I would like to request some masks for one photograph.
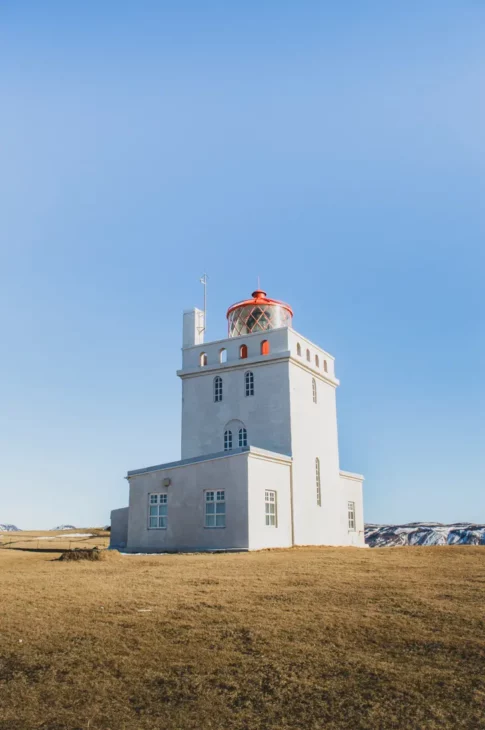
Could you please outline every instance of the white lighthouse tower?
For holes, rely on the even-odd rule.
[[[248,300],[233,305],[227,310],[228,338],[204,343],[204,313],[196,309],[184,312],[182,367],[177,373],[182,381],[182,428],[181,461],[129,472],[130,507],[112,512],[112,544],[124,544],[128,550],[145,551],[232,549],[244,550],[297,545],[364,545],[362,490],[363,476],[340,471],[338,451],[335,358],[292,329],[293,311],[288,304],[267,297],[264,291],[257,289]]]

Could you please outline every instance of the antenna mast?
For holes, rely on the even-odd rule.
[[[203,309],[204,315],[203,322],[203,326],[198,328],[199,333],[201,334],[206,331],[207,308],[207,284],[208,276],[205,272],[200,279],[200,283],[204,286],[204,302]]]

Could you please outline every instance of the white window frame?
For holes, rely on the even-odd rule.
[[[322,500],[321,499],[321,480],[320,463],[320,459],[316,456],[315,463],[316,486],[317,505],[321,507]]]
[[[248,442],[247,434],[247,430],[245,427],[241,427],[238,432],[238,444],[239,448],[242,448],[247,446]]]
[[[224,451],[228,451],[232,450],[233,446],[233,435],[231,430],[227,428],[224,432]]]
[[[213,394],[214,402],[221,402],[223,399],[223,381],[221,376],[215,376],[213,383]]]
[[[225,489],[220,490],[204,490],[204,527],[207,529],[224,529],[226,526],[226,510]],[[214,511],[208,511],[209,505],[214,505]],[[224,524],[217,524],[218,518],[220,522]],[[212,522],[213,520],[214,524],[207,524]]]
[[[254,373],[251,371],[247,371],[245,374],[245,396],[247,397],[254,396]]]
[[[355,502],[349,500],[348,505],[348,528],[349,532],[356,532],[356,521]]]
[[[313,403],[316,404],[317,404],[317,386],[316,379],[314,378],[312,378],[312,391]]]
[[[265,525],[269,527],[277,527],[277,492],[273,490],[265,490]]]
[[[167,529],[168,517],[168,493],[150,493],[148,496],[148,529],[152,530],[155,529]],[[151,524],[156,521],[157,524]]]

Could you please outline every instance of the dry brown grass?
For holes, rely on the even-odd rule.
[[[109,550],[100,550],[95,547],[90,549],[78,548],[61,553],[59,560],[62,561],[77,561],[81,560],[96,561],[111,559],[119,556],[119,552],[115,550],[107,551]]]
[[[54,550],[63,551],[78,548],[107,548],[109,544],[109,532],[98,528],[81,528],[67,531],[34,531],[0,532],[0,549],[42,550],[48,552]],[[87,536],[80,536],[83,532]]]
[[[114,561],[63,563],[46,554],[0,550],[0,730],[203,730],[286,730],[423,729],[463,728],[467,730],[485,729],[485,549],[460,546],[371,550],[312,548],[246,554],[123,556]]]

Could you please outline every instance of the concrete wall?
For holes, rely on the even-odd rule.
[[[230,339],[204,346],[208,354],[208,366],[204,368],[196,367],[195,373],[190,369],[198,360],[200,347],[184,350],[184,361],[191,367],[179,372],[183,382],[182,425],[182,459],[218,452],[224,449],[224,431],[227,424],[235,420],[241,421],[247,429],[249,445],[283,454],[291,454],[288,359],[287,342],[288,330],[283,328],[263,334]],[[213,378],[219,374],[223,382],[223,399],[219,402],[214,402]],[[250,370],[254,376],[254,396],[245,397],[245,373]],[[216,363],[221,346],[228,346],[228,362],[223,365]],[[262,339],[270,340],[271,353],[267,356],[262,356],[258,353]],[[244,341],[248,346],[249,359],[239,360],[239,347]],[[233,445],[238,447],[238,433],[233,430]]]
[[[317,374],[314,369],[308,370],[305,365],[298,360],[290,363],[291,428],[292,436],[294,510],[295,544],[347,544],[347,534],[341,531],[341,516],[342,496],[339,487],[339,462],[335,387]],[[316,470],[316,457],[320,459],[321,507],[317,503]],[[316,379],[317,403],[313,402],[312,378]]]
[[[258,360],[262,357],[268,358],[273,355],[285,353],[289,350],[288,341],[289,328],[279,328],[264,332],[233,338],[228,338],[191,347],[184,347],[182,351],[183,364],[182,370],[178,373],[182,375],[191,371],[197,371],[201,370],[200,361],[200,356],[204,351],[207,355],[207,364],[206,369],[217,368],[221,365],[220,360],[221,349],[226,351],[227,363],[221,364],[229,366],[240,364],[240,356],[239,351],[242,344],[246,345],[248,349],[248,357],[246,362]],[[270,344],[270,356],[261,356],[260,351],[262,340],[268,340]]]
[[[128,538],[128,514],[129,510],[128,507],[116,509],[111,511],[111,520],[110,543],[111,548],[123,549],[126,547]]]
[[[159,552],[174,550],[189,551],[209,549],[248,549],[248,514],[247,505],[248,451],[181,466],[162,469],[129,477],[130,487],[128,546],[129,552]],[[225,489],[226,507],[226,528],[205,528],[205,489]],[[156,492],[168,494],[167,529],[148,529],[149,495]],[[164,487],[163,482],[168,477],[171,481],[170,486]]]
[[[289,329],[288,340],[288,347],[293,357],[318,374],[333,381],[338,385],[338,381],[335,377],[335,362],[334,357],[324,350],[320,348],[309,340],[293,329]],[[298,354],[298,343],[300,346],[301,355]],[[307,349],[310,354],[310,360],[307,359]],[[327,369],[325,371],[325,362]]]
[[[365,547],[364,519],[363,508],[363,476],[346,472],[340,472],[340,488],[342,495],[342,521],[343,531],[347,530],[349,544],[360,547]],[[356,531],[349,531],[348,526],[348,514],[347,509],[349,500],[355,502],[356,516]]]
[[[291,459],[280,458],[275,454],[264,456],[251,453],[248,464],[248,477],[249,549],[254,550],[273,547],[288,547],[292,545],[291,505]],[[265,518],[265,490],[274,490],[277,495],[277,527],[267,526]]]

